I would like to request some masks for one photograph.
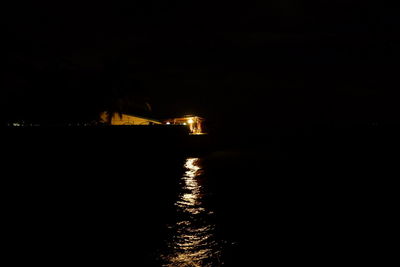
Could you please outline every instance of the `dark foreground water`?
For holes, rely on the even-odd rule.
[[[361,168],[368,168],[364,163],[356,167],[357,163],[348,162],[347,167],[315,161],[310,165],[317,164],[321,166],[307,166],[307,162],[279,161],[269,161],[261,155],[247,155],[242,151],[220,151],[204,157],[190,157],[183,159],[183,170],[175,182],[176,190],[169,200],[165,202],[166,212],[159,225],[161,234],[151,237],[157,240],[148,257],[155,259],[154,266],[284,266],[290,264],[306,264],[314,266],[346,263],[359,264],[363,262],[386,262],[393,253],[393,247],[389,246],[387,238],[392,239],[392,225],[395,217],[390,209],[396,197],[387,186],[391,183],[384,182],[388,177],[381,171],[369,178]]]
[[[39,142],[46,142],[46,147],[40,144],[19,146],[17,150],[9,149],[2,165],[2,233],[3,253],[15,266],[24,264],[52,266],[65,265],[154,266],[272,266],[305,265],[317,266],[368,263],[383,264],[397,251],[391,244],[397,240],[395,229],[398,208],[397,179],[397,157],[386,154],[388,148],[377,149],[377,141],[370,146],[340,146],[334,149],[323,140],[325,147],[309,146],[307,142],[293,142],[290,149],[279,149],[267,143],[241,148],[217,150],[199,155],[159,151],[155,153],[129,146],[105,148],[97,143],[86,149],[87,141],[72,145],[67,136],[64,141],[40,138]],[[388,146],[393,148],[393,142],[386,142]],[[385,161],[378,164],[378,157]]]

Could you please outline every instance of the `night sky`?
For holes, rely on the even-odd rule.
[[[3,77],[1,83],[1,104],[6,121],[21,119],[41,121],[57,121],[88,120],[116,99],[130,99],[134,110],[140,110],[145,102],[152,103],[154,117],[194,114],[206,117],[212,127],[228,129],[236,122],[252,124],[263,122],[267,125],[304,125],[317,123],[346,122],[357,123],[396,122],[400,108],[398,104],[399,24],[396,10],[379,2],[373,5],[358,1],[316,1],[274,0],[255,3],[207,3],[194,1],[180,3],[144,1],[126,6],[116,4],[74,5],[48,4],[41,6],[37,3],[21,6],[10,6],[4,9],[2,39],[5,46],[2,50]]]

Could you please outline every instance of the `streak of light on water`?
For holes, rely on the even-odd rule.
[[[213,215],[212,211],[206,208],[203,202],[204,194],[204,187],[198,182],[203,172],[200,158],[188,158],[185,163],[185,173],[181,179],[181,190],[175,204],[177,211],[177,221],[171,228],[171,235],[168,244],[168,253],[163,256],[165,262],[162,266],[171,267],[189,266],[198,267],[218,266],[222,265],[220,258],[221,251],[218,242],[215,237],[215,225],[210,221]]]

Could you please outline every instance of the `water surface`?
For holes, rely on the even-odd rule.
[[[176,208],[176,220],[174,224],[169,226],[166,254],[163,255],[164,262],[163,266],[173,267],[174,266],[220,266],[221,249],[219,243],[215,236],[215,225],[214,212],[205,205],[204,200],[208,195],[207,189],[202,183],[202,178],[204,178],[204,172],[200,158],[187,158],[184,165],[186,171],[179,182],[180,191],[174,204]]]

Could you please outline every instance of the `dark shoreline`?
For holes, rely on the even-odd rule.
[[[164,153],[181,154],[196,154],[203,155],[220,151],[235,151],[258,154],[264,152],[265,159],[290,160],[298,157],[303,158],[317,159],[321,157],[344,159],[375,159],[396,157],[400,148],[400,124],[383,124],[379,125],[365,124],[352,124],[339,126],[322,126],[282,128],[243,128],[233,132],[219,131],[204,135],[189,135],[187,128],[178,126],[114,126],[110,127],[98,126],[67,127],[57,126],[25,127],[2,127],[2,134],[6,151],[18,150],[49,149],[56,153],[71,150],[93,152],[104,150],[104,153],[120,153],[127,152],[130,156],[134,156],[134,152],[153,154]]]

